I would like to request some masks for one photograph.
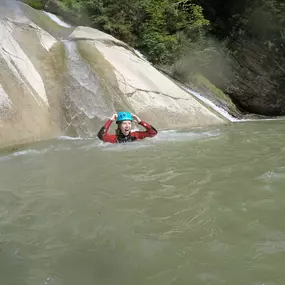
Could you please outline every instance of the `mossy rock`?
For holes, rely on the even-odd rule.
[[[34,9],[30,6],[26,5],[22,3],[21,8],[24,14],[32,21],[41,28],[49,33],[53,36],[58,39],[61,39],[66,37],[75,29],[73,28],[69,28],[58,25],[56,22],[51,19],[45,14],[42,11]]]
[[[240,112],[230,98],[230,97],[225,94],[222,90],[218,88],[213,84],[206,78],[202,75],[197,73],[191,77],[191,80],[196,88],[195,87],[192,89],[197,89],[198,91],[205,95],[205,97],[224,109],[226,109],[229,113],[238,118],[242,116],[241,112]]]

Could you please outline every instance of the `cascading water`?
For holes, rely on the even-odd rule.
[[[65,27],[70,28],[71,26],[60,19],[55,15],[49,12],[45,11],[42,12],[45,14],[55,22],[59,25]]]
[[[102,80],[96,74],[90,66],[81,56],[78,51],[76,42],[64,39],[63,42],[65,49],[67,64],[67,72],[64,76],[65,110],[66,109],[68,123],[76,129],[77,134],[81,137],[89,137],[97,133],[97,128],[93,127],[96,120],[104,120],[109,118],[111,114],[115,113],[114,101],[111,95],[108,99],[105,97],[101,86]],[[43,13],[49,17],[60,26],[65,27],[72,27],[60,19],[55,15],[51,13],[43,11]]]
[[[260,121],[261,119],[258,118],[254,119],[255,118],[247,119],[240,119],[233,116],[228,112],[224,109],[216,105],[211,101],[208,99],[204,97],[199,93],[191,89],[184,87],[183,88],[183,89],[191,94],[204,103],[209,106],[214,110],[226,118],[231,122],[235,122],[235,123],[239,122]],[[262,120],[271,121],[272,120],[284,120],[284,117],[278,117],[276,118],[262,118]]]
[[[239,122],[248,121],[244,119],[239,119],[233,116],[224,109],[216,105],[211,101],[204,97],[199,93],[194,91],[194,90],[187,88],[183,87],[184,90],[188,92],[194,96],[198,99],[202,101],[213,109],[224,117],[228,119],[229,121],[234,122]]]
[[[100,78],[96,75],[88,64],[82,59],[77,50],[77,47],[75,42],[63,40],[65,48],[67,61],[67,67],[68,71],[65,77],[66,81],[64,85],[65,99],[65,106],[68,114],[69,122],[72,126],[76,128],[78,135],[82,137],[94,135],[95,131],[93,125],[95,119],[105,120],[111,114],[115,112],[114,105],[111,97],[111,102],[106,102],[105,98],[100,86]]]
[[[0,121],[1,123],[1,118],[5,118],[7,115],[9,110],[12,106],[12,103],[10,99],[0,84],[0,114],[1,112]]]

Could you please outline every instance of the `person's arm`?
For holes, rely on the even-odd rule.
[[[103,125],[105,126],[102,126],[97,135],[97,137],[101,140],[105,142],[114,143],[118,140],[116,140],[116,135],[110,134],[108,134],[109,129],[112,123],[116,118],[116,114],[115,114]]]
[[[145,131],[138,131],[133,134],[138,138],[136,139],[143,139],[147,137],[155,137],[153,136],[157,135],[157,130],[151,125],[146,122],[139,119],[136,115],[132,115],[138,124],[142,126],[147,130]]]

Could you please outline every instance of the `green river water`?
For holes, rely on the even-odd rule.
[[[170,284],[213,285],[285,285],[285,224],[283,220],[285,213],[285,138],[283,121],[239,123],[208,129],[160,132],[157,137],[140,142],[118,145],[104,145],[97,139],[75,139],[62,137],[54,140],[33,144],[12,153],[3,152],[0,156],[0,285],[166,285]]]

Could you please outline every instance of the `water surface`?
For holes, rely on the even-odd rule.
[[[2,153],[0,159],[0,284],[11,285],[79,285],[115,285],[122,284],[126,285],[211,284],[283,285],[285,281],[285,230],[283,218],[285,214],[285,166],[284,162],[285,146],[284,121],[243,123],[209,129],[198,129],[187,132],[174,131],[160,132],[156,138],[134,143],[118,145],[103,144],[97,139],[73,139],[64,137],[31,145],[10,154]]]

